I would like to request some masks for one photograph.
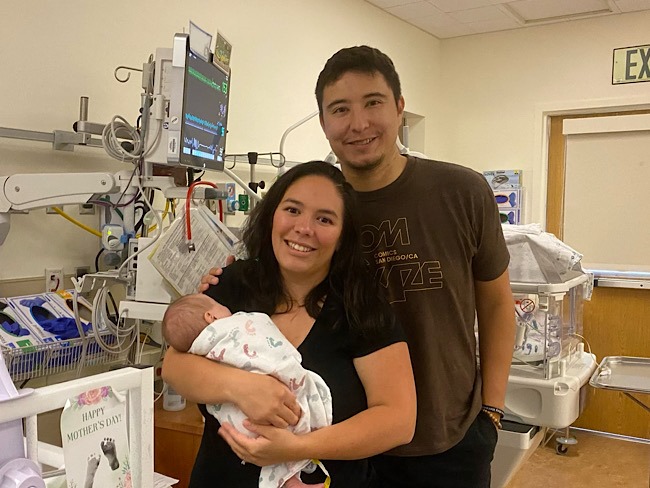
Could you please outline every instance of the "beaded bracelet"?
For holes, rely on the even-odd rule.
[[[483,406],[482,404],[482,409],[488,412],[492,412],[499,415],[501,420],[504,417],[505,413],[502,409],[484,404]]]
[[[486,405],[482,405],[482,410],[487,414],[498,429],[502,429],[501,419],[502,419],[504,415],[504,411],[496,407]]]

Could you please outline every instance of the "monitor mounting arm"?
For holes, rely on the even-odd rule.
[[[96,195],[101,194],[114,193],[120,190],[119,177],[109,173],[42,173],[40,174],[19,174],[8,176],[0,176],[0,245],[3,243],[9,230],[10,220],[9,222],[10,212],[26,211],[49,206],[85,203]]]

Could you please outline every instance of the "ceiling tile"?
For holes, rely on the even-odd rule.
[[[465,24],[469,30],[471,30],[473,34],[501,31],[515,29],[521,27],[521,26],[515,19],[505,16],[500,19],[488,20],[469,24]]]
[[[431,4],[435,6],[444,12],[453,12],[477,8],[493,5],[497,5],[502,3],[507,0],[426,0]]]
[[[498,21],[504,19],[511,19],[510,16],[496,6],[488,6],[486,7],[476,8],[450,13],[449,15],[460,22],[465,23],[469,23],[493,21]]]
[[[453,21],[440,22],[440,18],[430,17],[425,17],[411,20],[410,23],[439,38],[446,38],[457,37],[472,34],[471,30],[466,25]]]
[[[370,3],[383,9],[407,4],[411,3],[415,3],[422,0],[365,0]]]
[[[420,1],[415,3],[389,8],[385,9],[390,13],[400,18],[408,20],[442,14],[436,7],[425,1]]]

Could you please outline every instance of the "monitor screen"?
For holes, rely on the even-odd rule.
[[[184,166],[222,171],[224,167],[226,132],[228,109],[229,87],[229,74],[213,64],[204,60],[193,53],[188,48],[186,55],[181,133],[182,144],[180,154],[180,164]]]

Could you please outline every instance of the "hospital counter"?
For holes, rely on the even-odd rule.
[[[179,483],[173,488],[187,488],[194,461],[199,448],[204,425],[202,417],[196,405],[188,401],[186,408],[180,411],[165,411],[162,407],[162,398],[154,404],[154,471],[178,479]]]

